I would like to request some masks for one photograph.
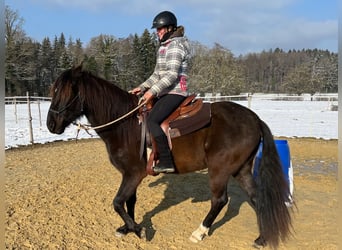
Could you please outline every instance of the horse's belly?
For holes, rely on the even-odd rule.
[[[172,152],[174,159],[175,164],[179,173],[185,173],[192,172],[203,169],[207,168],[205,160],[205,139],[207,134],[206,129],[202,129],[198,131],[184,136],[183,136],[172,139]]]

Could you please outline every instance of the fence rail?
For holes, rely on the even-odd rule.
[[[29,102],[34,102],[47,101],[51,101],[51,97],[46,97],[30,96],[26,95],[28,96],[21,96],[5,97],[5,104],[25,104]]]
[[[198,98],[200,98],[207,102],[226,101],[243,101],[255,99],[263,100],[286,101],[327,101],[334,102],[338,101],[338,95],[337,93],[325,94],[318,93],[313,95],[307,94],[298,95],[280,94],[268,94],[260,93],[251,94],[247,93],[238,95],[224,96],[222,96],[219,94],[214,95],[210,93],[205,93],[204,97],[198,96]]]

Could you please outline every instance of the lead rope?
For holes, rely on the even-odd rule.
[[[122,116],[112,121],[105,124],[93,127],[91,125],[81,124],[80,122],[76,123],[74,122],[73,124],[77,126],[77,127],[76,142],[81,129],[84,129],[88,134],[92,136],[89,132],[88,130],[94,130],[106,127],[107,126],[111,125],[129,116],[147,103],[143,98],[141,98],[139,99],[138,106],[129,112]]]

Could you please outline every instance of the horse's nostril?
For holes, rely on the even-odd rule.
[[[47,122],[47,126],[50,132],[52,132],[53,131],[55,126],[55,122],[51,119],[48,119]]]

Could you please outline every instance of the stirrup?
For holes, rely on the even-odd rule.
[[[175,168],[173,167],[169,167],[159,166],[157,165],[153,167],[153,171],[156,173],[171,173],[175,172]]]

